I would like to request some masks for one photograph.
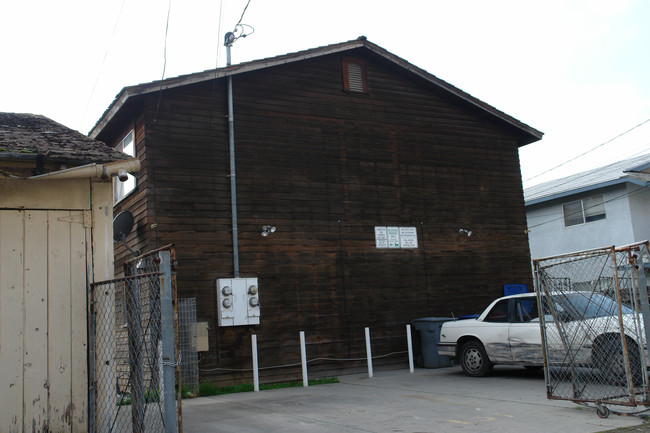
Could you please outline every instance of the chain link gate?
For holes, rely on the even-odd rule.
[[[197,345],[196,298],[179,298],[178,303],[179,331],[179,345],[181,354],[180,358],[181,362],[180,368],[181,372],[181,382],[183,387],[183,391],[188,393],[192,396],[198,396],[199,390],[198,356]]]
[[[174,250],[171,245],[135,258],[124,264],[124,278],[91,284],[89,332],[90,342],[89,376],[90,392],[90,432],[103,433],[182,432],[180,386],[176,387],[180,374],[178,340],[177,299],[174,266]]]
[[[596,404],[598,416],[607,417],[610,411],[604,404],[629,406],[650,405],[647,370],[648,365],[647,337],[650,333],[646,327],[650,325],[646,274],[649,258],[648,241],[620,248],[604,248],[533,260],[540,313],[547,394],[548,398],[570,400],[577,403]]]

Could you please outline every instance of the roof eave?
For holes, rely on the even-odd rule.
[[[125,158],[117,158],[85,157],[71,157],[67,155],[59,154],[49,154],[45,155],[40,153],[2,153],[0,156],[0,161],[23,163],[30,163],[37,160],[40,157],[45,157],[46,162],[49,164],[59,164],[75,166],[83,165],[93,163],[110,163],[133,158],[125,154]]]
[[[641,186],[646,186],[647,182],[631,176],[621,177],[621,178],[595,184],[575,189],[564,191],[530,200],[525,200],[525,206],[530,206],[562,198],[580,194],[598,189],[621,184],[629,183]]]
[[[370,42],[366,42],[365,46],[372,51],[386,58],[396,64],[425,80],[434,84],[476,107],[491,114],[501,120],[522,131],[525,135],[520,143],[521,146],[541,140],[543,136],[543,132],[537,130],[515,119],[503,112],[483,102],[449,83],[395,55],[384,49]]]
[[[199,72],[123,88],[112,103],[89,133],[90,138],[96,138],[130,98],[150,93],[198,83],[266,68],[336,53],[346,51],[364,46],[365,40],[357,40],[314,49],[298,53],[288,54],[266,59],[256,60],[226,67]]]
[[[650,181],[650,173],[646,172],[638,171],[626,171],[624,172],[628,173],[631,178],[639,180],[641,182],[645,183],[649,183]]]

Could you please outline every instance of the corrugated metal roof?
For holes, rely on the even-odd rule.
[[[420,68],[376,45],[367,40],[364,35],[354,40],[282,55],[270,58],[262,59],[210,70],[123,88],[89,133],[90,137],[97,137],[128,100],[136,96],[177,87],[220,78],[266,68],[360,48],[364,48],[396,64],[405,70],[483,110],[520,131],[521,135],[521,146],[542,139],[543,133],[499,110]]]
[[[14,161],[42,159],[44,163],[51,162],[63,163],[74,166],[90,163],[99,163],[117,161],[133,158],[106,145],[102,142],[91,138],[41,115],[21,113],[9,113],[1,112],[0,117],[0,160],[10,160]]]
[[[648,170],[650,166],[650,153],[644,155],[620,161],[594,169],[536,185],[525,189],[524,196],[526,206],[573,195],[608,186],[629,182],[645,186],[647,184],[629,172]]]

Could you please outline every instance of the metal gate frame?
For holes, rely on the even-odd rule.
[[[175,252],[172,244],[129,260],[124,265],[125,277],[91,284],[89,324],[89,432],[96,433],[130,432],[135,433],[158,432],[175,433],[182,432],[182,410],[180,382],[180,355],[178,341],[178,326],[177,293],[175,271]]]
[[[533,260],[541,328],[547,392],[548,399],[570,400],[574,402],[595,404],[601,417],[606,417],[610,411],[604,404],[628,406],[650,406],[650,387],[648,379],[650,328],[650,318],[646,274],[650,261],[649,241],[645,241],[618,248],[613,246]]]

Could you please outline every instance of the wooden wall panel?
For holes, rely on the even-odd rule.
[[[0,412],[0,424],[10,433],[22,432],[23,423],[23,404],[24,354],[23,350],[24,328],[24,308],[25,304],[23,264],[24,258],[24,211],[0,210],[0,237],[2,244],[0,251],[0,276],[3,283],[0,287],[0,350],[0,387],[3,391],[2,404],[3,408]]]
[[[24,230],[25,236],[24,269],[25,273],[24,288],[24,339],[23,343],[24,359],[23,385],[25,398],[23,413],[23,431],[47,431],[48,421],[48,343],[47,338],[48,328],[47,269],[46,271],[48,249],[43,247],[44,240],[48,238],[47,212],[41,211],[27,211],[25,215]]]
[[[70,337],[71,367],[70,400],[74,404],[65,408],[65,419],[72,425],[72,433],[83,433],[87,432],[88,416],[88,359],[87,355],[88,345],[87,315],[88,311],[87,298],[88,284],[85,270],[89,267],[88,258],[93,256],[89,246],[91,237],[91,227],[73,225],[70,234],[70,278],[69,282],[70,292],[70,314],[71,326]]]
[[[0,257],[0,273],[3,283],[0,300],[0,336],[2,340],[0,362],[2,386],[5,391],[0,425],[8,432],[39,431],[61,431],[78,432],[87,431],[87,386],[86,247],[86,229],[83,225],[83,211],[4,211],[0,212],[0,237],[3,247]]]
[[[60,404],[65,401],[70,402],[70,393],[72,381],[72,348],[70,342],[72,325],[71,320],[71,308],[72,302],[70,288],[71,262],[71,223],[60,220],[70,216],[70,212],[62,211],[56,212],[52,210],[49,214],[46,240],[48,247],[48,258],[46,263],[47,283],[46,295],[47,303],[48,334],[52,342],[47,353],[47,373],[49,381],[49,394],[47,409],[50,417],[49,428],[54,431],[70,430],[70,414],[66,414],[66,410],[71,410],[70,406]],[[85,265],[78,268],[81,272],[85,271]]]
[[[363,327],[370,325],[375,355],[405,351],[405,324],[416,317],[458,315],[479,312],[510,283],[531,283],[525,214],[515,133],[479,110],[403,73],[385,60],[359,51],[367,66],[369,93],[343,92],[339,55],[332,55],[233,76],[237,187],[241,276],[258,276],[261,296],[261,325],[249,327],[218,328],[214,279],[232,276],[232,258],[226,81],[222,79],[164,91],[159,101],[157,93],[144,101],[136,135],[143,168],[137,193],[115,208],[134,210],[138,227],[128,239],[140,249],[174,242],[177,247],[179,296],[197,298],[198,320],[210,322],[210,351],[201,355],[201,369],[250,367],[250,334],[258,334],[261,366],[296,363],[298,331],[306,330],[310,357],[358,357],[364,354]],[[377,250],[374,241],[374,226],[416,226],[420,246],[414,250]],[[221,382],[250,380],[246,373],[203,372],[203,380]],[[364,363],[317,364],[310,368],[317,374],[362,368]],[[299,369],[264,370],[264,381],[299,374]],[[277,232],[264,239],[260,234],[262,225],[275,224]],[[404,363],[406,355],[377,361],[381,364]],[[470,237],[459,235],[460,228],[473,231]],[[125,253],[118,248],[118,263]]]

